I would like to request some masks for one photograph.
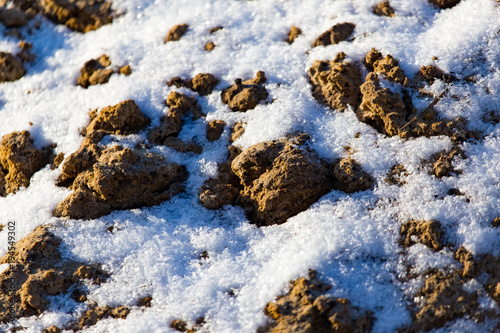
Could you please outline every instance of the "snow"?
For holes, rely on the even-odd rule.
[[[393,18],[374,16],[370,9],[379,2],[374,0],[275,0],[243,1],[203,0],[114,0],[113,7],[124,14],[112,24],[86,34],[76,33],[41,18],[41,27],[29,35],[27,27],[20,30],[33,45],[37,60],[27,67],[27,74],[16,82],[0,84],[0,137],[13,131],[30,130],[37,147],[56,142],[56,153],[72,154],[81,144],[80,130],[88,124],[88,111],[133,98],[156,127],[167,110],[164,98],[176,88],[165,85],[173,76],[190,77],[207,71],[222,80],[213,93],[205,97],[196,97],[207,118],[187,121],[179,138],[195,140],[205,148],[201,155],[182,154],[165,147],[154,148],[171,161],[185,165],[190,174],[186,192],[157,206],[116,212],[92,221],[64,220],[52,217],[52,211],[71,191],[54,186],[60,171],[46,167],[33,175],[30,186],[0,200],[0,224],[16,221],[16,239],[21,239],[39,225],[54,225],[54,233],[62,238],[65,257],[100,264],[113,275],[109,282],[91,288],[90,298],[102,306],[131,305],[132,313],[125,319],[104,319],[84,332],[169,332],[170,320],[179,318],[192,322],[202,315],[207,332],[253,332],[267,320],[262,308],[288,289],[289,281],[306,275],[310,268],[317,270],[323,280],[333,286],[328,295],[347,298],[356,306],[375,313],[374,332],[394,332],[411,321],[406,297],[418,290],[418,283],[400,282],[397,278],[404,270],[398,244],[400,225],[408,219],[436,219],[442,223],[448,243],[468,248],[473,254],[500,253],[500,231],[489,226],[492,219],[500,215],[500,126],[482,120],[486,113],[500,110],[500,14],[498,4],[490,0],[464,0],[452,9],[439,11],[424,0],[391,0],[397,15]],[[421,138],[408,140],[384,136],[358,120],[352,110],[340,113],[328,110],[313,99],[306,72],[315,60],[329,60],[342,50],[351,59],[360,61],[372,47],[396,57],[409,78],[423,65],[433,64],[461,78],[477,74],[476,84],[453,83],[448,95],[435,107],[448,117],[465,116],[471,129],[486,131],[484,140],[465,144],[466,160],[456,162],[463,174],[436,180],[421,162],[435,153],[452,146],[448,137]],[[198,204],[197,190],[206,179],[217,174],[217,163],[225,160],[230,133],[226,127],[221,139],[210,144],[204,137],[206,122],[220,118],[230,125],[240,121],[247,122],[246,131],[234,144],[246,147],[259,142],[282,138],[290,132],[307,132],[311,137],[311,147],[327,160],[348,156],[344,147],[350,146],[354,157],[376,180],[375,190],[352,194],[333,191],[283,225],[258,228],[248,222],[241,208],[228,206],[213,212]],[[266,72],[269,101],[245,113],[233,113],[221,100],[218,92],[238,78],[251,79],[259,69]],[[52,325],[65,325],[84,309],[66,295],[53,297],[50,309],[42,315],[18,320],[27,332],[39,332]],[[114,66],[132,65],[131,76],[113,75],[108,83],[84,89],[75,85],[82,63],[106,53]],[[453,253],[445,250],[436,253],[417,243],[407,255],[416,272],[453,266]],[[309,49],[315,38],[336,23],[355,22],[354,41]],[[491,323],[479,323],[463,318],[435,332],[479,332],[491,330]],[[387,172],[397,162],[407,169],[406,186],[400,187],[385,183]],[[171,26],[185,22],[191,27],[181,41],[164,44],[164,39]],[[17,52],[17,39],[5,36],[0,38],[0,51]],[[299,26],[303,32],[291,46],[283,41],[291,25]],[[147,136],[145,131],[127,138],[115,137],[123,145],[132,147]],[[134,306],[141,297],[152,295],[152,308],[141,308]],[[0,234],[0,256],[8,251],[6,227]],[[445,196],[449,188],[459,188],[471,201],[459,196]],[[440,93],[445,85],[437,79],[429,91]],[[202,49],[209,39],[217,45],[211,53]],[[426,106],[431,100],[414,97],[415,106]],[[210,36],[207,30],[220,24],[225,28]],[[199,259],[203,250],[208,252],[209,259]],[[495,307],[485,297],[484,306]],[[114,233],[104,231],[114,225]],[[10,326],[0,324],[0,331]]]

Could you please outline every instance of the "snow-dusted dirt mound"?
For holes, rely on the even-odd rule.
[[[493,0],[239,0],[91,0],[0,0],[0,332],[360,332],[496,332],[500,330],[500,4]]]

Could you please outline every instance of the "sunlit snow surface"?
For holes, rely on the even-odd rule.
[[[185,165],[190,173],[186,192],[156,207],[115,212],[93,221],[60,220],[51,216],[52,209],[71,192],[53,184],[61,170],[44,169],[35,174],[29,187],[0,200],[0,225],[15,220],[19,240],[39,225],[56,224],[54,232],[64,240],[63,255],[82,261],[102,263],[113,278],[99,286],[91,286],[90,298],[102,306],[131,305],[132,311],[126,319],[105,319],[85,332],[169,332],[170,320],[179,318],[192,322],[203,315],[207,332],[253,332],[266,321],[264,306],[288,289],[289,281],[307,274],[309,268],[316,269],[323,280],[333,286],[328,295],[348,298],[355,306],[375,312],[374,332],[392,332],[410,322],[407,300],[422,285],[398,281],[398,275],[404,271],[398,243],[399,226],[408,219],[439,219],[446,232],[446,240],[457,246],[464,245],[475,254],[500,252],[500,232],[489,224],[500,212],[500,126],[481,120],[486,113],[500,110],[500,9],[493,0],[464,0],[452,9],[439,11],[424,0],[390,0],[397,15],[392,18],[375,16],[371,10],[378,0],[270,0],[248,1],[211,0],[114,0],[113,7],[123,15],[111,24],[86,34],[76,33],[43,19],[40,29],[28,35],[28,28],[21,29],[38,57],[21,80],[0,85],[0,136],[15,131],[30,130],[38,147],[50,142],[57,143],[56,153],[72,154],[81,144],[80,130],[88,124],[88,111],[133,98],[156,127],[166,111],[165,98],[174,88],[165,84],[172,76],[191,77],[199,73],[210,72],[222,80],[212,95],[196,98],[208,117],[186,123],[179,138],[193,138],[205,147],[202,155],[181,154],[164,147],[155,148],[170,160]],[[367,125],[358,121],[352,109],[340,114],[324,108],[313,99],[307,79],[307,70],[315,60],[329,60],[342,50],[351,59],[360,61],[372,47],[399,60],[403,70],[411,78],[422,65],[434,64],[460,78],[475,75],[480,79],[474,84],[454,83],[447,96],[436,107],[446,117],[466,116],[470,128],[485,131],[485,140],[465,144],[467,159],[459,162],[462,175],[435,179],[421,160],[452,145],[447,137],[420,138],[405,141],[381,135]],[[205,139],[206,121],[222,118],[226,123],[247,122],[246,133],[235,143],[244,147],[263,141],[281,138],[295,130],[311,134],[311,146],[326,160],[346,156],[345,146],[351,146],[354,158],[377,179],[375,189],[350,195],[335,190],[283,225],[261,228],[249,224],[239,206],[209,212],[198,203],[197,192],[204,180],[216,173],[215,164],[225,159],[230,131],[226,128],[221,140],[211,143]],[[220,100],[220,92],[237,78],[250,79],[259,69],[266,72],[270,102],[245,113],[233,113]],[[67,295],[53,297],[50,309],[41,316],[18,320],[30,332],[39,332],[52,325],[64,326],[85,309]],[[84,89],[75,85],[82,63],[106,53],[114,65],[132,65],[132,76],[112,75],[109,83]],[[415,272],[424,272],[427,268],[457,265],[449,249],[436,253],[416,244],[407,254]],[[309,49],[315,38],[336,23],[355,22],[354,41]],[[438,332],[488,332],[489,324],[460,318]],[[410,172],[402,188],[384,182],[390,168],[398,162]],[[185,22],[191,27],[181,41],[164,44],[164,39],[171,26]],[[0,51],[17,52],[17,39],[1,36]],[[292,46],[283,41],[292,25],[300,27],[303,33]],[[134,307],[139,298],[149,295],[153,297],[152,308]],[[7,252],[7,231],[0,232],[0,256]],[[123,143],[131,146],[146,137],[146,132],[125,139]],[[469,197],[445,195],[450,188],[457,188]],[[204,45],[211,39],[217,46],[213,52],[205,52]],[[429,90],[441,92],[444,83],[437,81]],[[220,25],[225,28],[210,36],[207,29]],[[431,101],[413,100],[420,108]],[[204,250],[209,254],[209,260],[199,259]],[[113,224],[115,233],[104,231]]]

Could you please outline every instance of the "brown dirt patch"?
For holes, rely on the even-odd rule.
[[[31,53],[33,46],[32,44],[23,40],[21,40],[18,44],[18,45],[21,50],[15,56],[23,62],[32,62],[36,59],[35,55]]]
[[[444,232],[442,228],[441,223],[435,220],[428,220],[430,221],[423,220],[419,221],[411,220],[402,225],[400,231],[400,245],[406,248],[419,242],[436,251],[440,251],[444,246]]]
[[[346,23],[341,23],[337,24],[328,30],[323,33],[313,42],[312,47],[333,45],[346,40],[354,31],[355,26],[353,23],[349,23],[345,22]]]
[[[293,43],[297,37],[301,35],[302,33],[301,29],[295,26],[292,26],[289,31],[287,39],[284,40],[289,44],[293,44]]]
[[[358,107],[361,95],[359,87],[362,83],[361,73],[358,67],[354,64],[344,60],[346,54],[339,53],[334,61],[316,61],[308,71],[312,87],[313,96],[319,102],[329,106],[335,110],[344,111],[350,105],[354,108]]]
[[[279,297],[275,302],[271,302],[266,305],[265,314],[271,318],[272,322],[258,329],[257,333],[283,333],[287,332],[302,333],[318,333],[335,332],[339,333],[348,332],[370,332],[373,323],[372,312],[365,312],[351,305],[348,299],[323,296],[331,287],[317,279],[314,272],[311,272],[309,278],[302,277],[292,282],[288,294]]]
[[[34,142],[31,137],[30,132],[26,131],[14,132],[3,136],[0,142],[0,196],[5,196],[10,193],[15,193],[19,188],[28,186],[32,175],[50,162],[53,146],[47,147],[41,150],[36,149],[33,144]]]
[[[207,125],[206,137],[208,141],[212,142],[218,140],[220,137],[224,129],[225,125],[226,125],[224,121],[220,120],[211,120]]]
[[[386,182],[392,185],[396,185],[401,186],[405,184],[406,182],[401,178],[408,176],[408,173],[404,166],[400,164],[397,164],[392,167],[391,168],[386,178]]]
[[[189,27],[187,24],[179,24],[181,25],[176,25],[170,29],[165,39],[165,43],[172,41],[179,41],[183,36],[185,34]]]
[[[383,75],[387,79],[405,86],[409,86],[409,81],[402,70],[399,66],[399,62],[389,54],[385,58],[381,58],[372,62],[373,70],[375,73]],[[369,57],[368,54],[365,60],[368,64],[368,59]]]
[[[439,178],[450,176],[454,173],[460,173],[460,170],[455,170],[453,166],[453,161],[458,158],[466,158],[464,151],[462,150],[460,146],[455,146],[448,151],[444,150],[435,154],[430,157],[428,162],[432,165],[432,169],[431,174],[432,174]]]
[[[37,227],[33,232],[14,244],[13,250],[0,259],[0,264],[10,263],[10,267],[0,275],[0,322],[8,322],[18,318],[41,314],[49,306],[48,296],[67,292],[70,287],[79,284],[80,279],[89,279],[94,283],[100,283],[107,279],[107,274],[101,270],[99,265],[84,265],[74,261],[62,259],[59,249],[61,240],[55,236],[45,227]],[[82,271],[87,273],[81,276]]]
[[[28,16],[34,16],[34,14],[39,13],[45,16],[49,19],[58,24],[64,24],[71,29],[83,33],[100,28],[102,26],[112,22],[114,13],[111,8],[111,3],[104,0],[83,1],[75,0],[69,0],[65,1],[57,0],[13,0],[14,6],[26,12]]]
[[[209,179],[200,189],[200,202],[209,209],[217,209],[227,204],[237,204],[244,208],[249,219],[253,223],[262,226],[284,223],[289,218],[305,210],[320,198],[334,188],[350,193],[371,188],[373,184],[373,178],[364,171],[354,160],[347,158],[333,165],[320,160],[318,156],[308,148],[300,147],[308,139],[301,136],[292,139],[263,142],[252,146],[241,152],[236,148],[230,146],[231,152],[228,162],[219,167],[219,179]]]
[[[61,329],[58,327],[54,325],[51,326],[43,330],[42,333],[61,333]]]
[[[216,44],[212,41],[210,41],[206,43],[204,49],[209,52],[214,50],[216,46]]]
[[[185,87],[194,91],[198,93],[199,95],[204,96],[210,94],[219,82],[219,80],[213,75],[209,73],[202,73],[197,75],[192,79],[184,80],[179,77],[175,77],[170,80],[167,84],[169,86],[175,86],[178,88]]]
[[[430,3],[442,9],[446,9],[451,8],[458,4],[461,1],[459,0],[429,0],[429,4]]]
[[[107,55],[103,55],[98,58],[92,59],[86,62],[80,71],[80,75],[78,79],[78,85],[87,88],[93,85],[104,84],[108,82],[111,76],[115,73],[123,74],[127,76],[131,74],[131,69],[130,65],[126,65],[120,68],[114,69],[110,69],[111,61]]]
[[[267,91],[263,84],[267,81],[264,71],[260,71],[256,73],[256,78],[245,81],[242,81],[240,78],[236,79],[234,85],[222,91],[221,96],[223,103],[227,104],[232,111],[245,112],[256,107],[259,102],[266,99],[268,95]]]
[[[77,176],[72,186],[73,193],[60,203],[54,211],[54,216],[61,217],[69,217],[75,219],[87,219],[96,218],[110,213],[115,210],[122,210],[156,205],[170,198],[184,189],[183,182],[188,178],[185,168],[173,163],[168,163],[159,155],[142,151],[136,151],[118,146],[105,149],[90,170],[82,172]]]
[[[71,328],[75,331],[79,331],[84,329],[88,327],[96,325],[100,320],[111,317],[117,319],[125,319],[130,312],[129,308],[125,306],[112,307],[108,306],[103,307],[99,306],[93,305],[89,310],[85,311],[77,323],[73,324]]]
[[[392,17],[395,15],[395,11],[394,10],[390,5],[388,0],[384,1],[373,7],[373,12],[375,15],[382,16]]]
[[[26,72],[21,61],[14,56],[10,53],[0,52],[0,82],[10,82],[15,81],[23,77]]]
[[[496,228],[500,227],[500,217],[495,218],[491,223],[491,226],[495,228]]]
[[[27,15],[22,11],[16,8],[6,9],[8,8],[0,8],[0,22],[2,22],[6,27],[7,28],[15,28],[19,27],[24,26],[28,23],[29,19]]]
[[[240,138],[244,133],[245,131],[245,125],[247,124],[240,122],[238,122],[233,126],[230,141],[233,142]]]
[[[422,66],[419,71],[415,76],[415,80],[416,82],[420,81],[424,81],[430,84],[434,83],[435,79],[439,79],[447,83],[451,83],[457,79],[452,75],[444,72],[444,71],[433,65],[429,65],[427,66]]]
[[[194,97],[190,97],[184,94],[176,92],[171,92],[167,98],[166,104],[169,106],[169,111],[167,115],[161,119],[161,125],[151,130],[148,139],[150,143],[166,145],[175,149],[181,152],[191,151],[201,153],[202,147],[194,143],[184,143],[180,140],[177,137],[183,126],[185,117],[190,113],[194,120],[204,116],[199,105]]]

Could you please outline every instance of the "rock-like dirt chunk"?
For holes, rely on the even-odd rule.
[[[168,86],[175,86],[178,88],[185,87],[194,91],[198,93],[202,96],[209,95],[220,81],[213,75],[209,73],[201,73],[196,75],[193,79],[189,80],[184,80],[179,77],[174,77],[168,82]]]
[[[212,120],[214,121],[210,121],[207,125],[207,131],[206,136],[207,140],[211,142],[215,141],[219,139],[223,131],[225,126],[225,122],[221,120]]]
[[[0,8],[0,22],[1,22],[8,28],[14,28],[24,26],[28,23],[29,20],[26,14],[22,11],[16,8],[6,9],[8,8]]]
[[[312,87],[313,96],[319,102],[329,106],[335,110],[344,111],[350,104],[355,110],[358,106],[361,99],[360,86],[362,83],[361,73],[358,67],[354,64],[344,60],[345,55],[342,53],[337,55],[336,59],[332,61],[316,61],[308,71]]]
[[[289,44],[293,44],[293,43],[297,37],[301,35],[302,33],[301,29],[295,26],[292,26],[288,34],[288,38],[284,40]]]
[[[435,220],[428,220],[430,221],[423,220],[419,221],[411,220],[402,225],[400,231],[401,238],[399,243],[404,247],[408,247],[416,243],[415,237],[421,243],[427,246],[435,251],[440,251],[444,246],[444,232],[439,222]]]
[[[368,190],[372,188],[374,183],[374,180],[372,176],[362,169],[361,165],[353,159],[349,157],[343,159],[334,167],[333,174],[335,178],[335,188],[342,191],[347,193],[351,193]]]
[[[460,0],[429,0],[430,3],[442,9],[446,9],[451,8],[460,3]]]
[[[159,155],[142,151],[137,151],[119,146],[113,146],[104,150],[91,170],[80,173],[75,180],[72,187],[74,192],[59,204],[54,212],[54,216],[78,219],[90,219],[108,214],[114,210],[122,210],[156,205],[170,198],[184,189],[183,182],[188,178],[185,168],[173,163],[168,163]]]
[[[26,72],[21,61],[14,56],[10,53],[0,52],[0,82],[10,82],[15,81],[23,77]]]
[[[355,25],[353,23],[349,23],[341,23],[337,24],[322,34],[313,42],[312,47],[333,45],[343,41],[347,40],[350,35],[354,32]]]
[[[236,111],[245,112],[256,107],[259,102],[266,99],[268,95],[267,91],[263,84],[266,82],[266,77],[263,71],[256,72],[256,78],[251,80],[243,81],[240,79],[235,80],[235,84],[227,89],[223,90],[221,96],[223,103],[227,104],[232,111]]]
[[[28,131],[14,132],[3,136],[0,145],[0,196],[5,196],[10,193],[15,193],[19,188],[28,186],[32,175],[39,170],[45,165],[49,163],[49,159],[53,149],[49,147],[39,150],[35,148],[33,139]]]
[[[126,318],[130,312],[129,308],[125,306],[112,307],[108,306],[100,306],[92,305],[91,308],[84,312],[78,322],[74,323],[71,328],[74,331],[79,331],[84,329],[88,327],[96,325],[100,320],[111,317],[117,319],[126,319]]]
[[[78,79],[78,85],[87,88],[92,85],[103,84],[107,83],[112,74],[114,73],[112,69],[106,68],[112,64],[108,56],[102,55],[101,57],[87,61],[81,69],[80,71],[80,75]]]
[[[183,36],[186,32],[189,27],[187,24],[179,24],[181,25],[176,25],[173,27],[171,29],[168,33],[165,39],[165,43],[172,41],[179,41]]]
[[[348,299],[330,297],[323,295],[332,287],[316,279],[314,271],[309,278],[302,277],[292,282],[289,293],[279,297],[275,302],[271,302],[266,305],[265,314],[271,318],[272,322],[257,330],[258,333],[305,333],[328,332],[336,333],[353,332],[370,332],[373,323],[372,312],[365,312],[351,305]]]
[[[382,16],[392,17],[395,15],[395,11],[394,10],[390,5],[388,0],[384,0],[386,1],[383,1],[377,5],[373,7],[373,12],[375,15]]]
[[[70,287],[78,284],[81,279],[89,279],[95,283],[100,283],[106,280],[108,275],[100,269],[99,265],[85,265],[69,260],[62,259],[59,249],[61,240],[55,236],[45,227],[38,227],[31,233],[15,244],[13,250],[0,259],[0,264],[10,263],[10,267],[0,274],[0,322],[6,322],[19,318],[40,314],[48,308],[49,303],[48,296],[67,292]],[[83,276],[78,273],[84,270],[87,274]]]

